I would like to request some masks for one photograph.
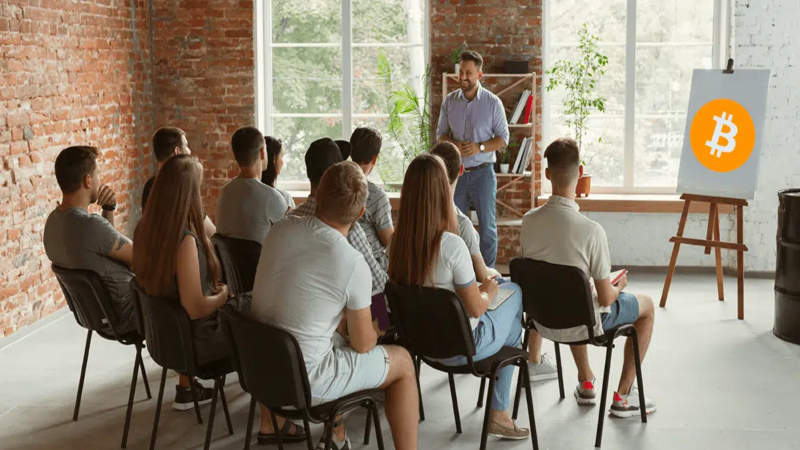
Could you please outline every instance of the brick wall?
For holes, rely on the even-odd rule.
[[[508,60],[529,60],[529,70],[542,76],[542,11],[541,0],[431,0],[430,6],[431,24],[430,28],[432,76],[432,116],[435,121],[438,117],[442,99],[442,72],[452,73],[454,68],[451,58],[452,51],[460,45],[480,53],[484,59],[484,73],[504,73],[503,63]],[[535,137],[538,151],[534,158],[536,173],[540,173],[541,163],[541,83],[537,81],[537,100]],[[500,98],[507,108],[513,108],[521,93],[530,84],[524,83]],[[513,81],[508,79],[494,79],[487,77],[482,84],[491,91],[498,92]],[[520,142],[523,137],[530,134],[529,130],[513,128],[511,142]],[[538,191],[541,187],[541,180],[536,180]],[[450,91],[458,86],[451,84]]]
[[[153,0],[154,90],[155,123],[159,125],[168,124],[185,129],[192,152],[204,162],[205,172],[203,194],[207,212],[213,217],[219,189],[232,177],[238,173],[230,148],[230,137],[238,127],[255,124],[254,33],[254,0],[211,0],[197,1],[175,0]]]
[[[58,152],[68,145],[85,144],[97,146],[101,151],[101,178],[118,193],[117,227],[130,236],[138,211],[132,208],[134,193],[139,191],[143,178],[143,155],[149,153],[146,141],[152,131],[149,86],[150,60],[149,47],[148,9],[146,0],[110,1],[17,0],[0,3],[0,200],[0,338],[53,312],[64,305],[63,297],[53,276],[42,245],[42,233],[46,217],[61,198],[54,176],[53,165]]]

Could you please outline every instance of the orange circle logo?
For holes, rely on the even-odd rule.
[[[735,101],[728,99],[716,99],[702,106],[694,117],[690,130],[690,141],[693,153],[701,164],[707,168],[716,172],[729,172],[737,169],[748,160],[754,148],[755,140],[755,129],[753,121],[747,110]]]

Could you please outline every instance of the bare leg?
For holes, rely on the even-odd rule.
[[[529,361],[535,364],[539,364],[541,360],[542,338],[535,330],[531,330],[529,334],[529,343],[528,347],[529,355]]]
[[[635,295],[639,304],[639,317],[633,324],[637,331],[641,362],[643,361],[651,339],[654,322],[654,306],[651,298],[646,295]],[[625,348],[623,368],[617,392],[621,395],[627,395],[629,392],[636,375],[632,342],[629,337],[626,342]]]
[[[578,369],[578,381],[582,383],[587,381],[592,382],[594,379],[594,375],[589,362],[587,345],[571,345],[570,348],[576,365]]]
[[[275,430],[271,419],[272,415],[270,411],[265,407],[259,403],[260,409],[260,423],[259,432],[262,434],[274,434]],[[276,419],[279,429],[281,429],[286,419],[280,416],[276,415]],[[289,429],[289,435],[294,435],[298,432],[296,425],[292,423],[291,427]]]
[[[417,450],[417,438],[419,418],[418,396],[414,366],[413,362],[407,350],[398,346],[388,345],[384,346],[389,356],[389,371],[386,379],[381,388],[386,390],[385,412],[390,425],[396,450]]]

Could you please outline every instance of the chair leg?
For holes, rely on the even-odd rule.
[[[213,389],[211,407],[209,415],[209,422],[207,428],[204,450],[209,450],[213,429],[218,392],[221,388],[220,384],[221,380],[217,378]]]
[[[272,422],[273,424],[273,428],[277,437],[279,450],[283,450],[283,444],[279,426],[278,425],[276,416],[274,413],[270,413]],[[306,429],[306,433],[308,434],[310,430]],[[254,404],[254,398],[250,403]]]
[[[481,378],[481,382],[479,390],[479,394],[477,404],[477,408],[482,408],[484,403],[484,398],[485,382],[485,378]]]
[[[424,422],[425,418],[423,400],[422,396],[420,380],[421,372],[421,358],[416,358],[414,363],[415,368],[418,391],[419,407],[419,412],[420,422]]]
[[[455,388],[454,377],[452,373],[448,373],[448,376],[451,394],[452,403],[456,426],[457,433],[462,433],[462,429],[461,424],[457,398],[457,393]]]
[[[491,411],[491,406],[492,405],[488,404],[485,409],[484,419],[483,424],[481,436],[480,450],[485,450],[487,445],[488,435],[488,428]],[[488,388],[490,395],[493,393],[497,374],[496,375],[496,369],[491,371],[489,384]]]
[[[366,422],[364,436],[364,445],[369,445],[371,431],[372,423],[372,409],[368,404],[366,405],[367,413]]]
[[[245,440],[245,450],[249,450],[251,442],[253,429],[253,424],[255,412],[256,404],[257,403],[255,397],[251,397],[248,416],[247,428]]]
[[[384,450],[384,445],[378,410],[377,405],[373,403],[372,406],[372,416],[374,421],[376,438],[378,445],[378,450]]]
[[[647,424],[647,414],[646,410],[645,399],[642,376],[640,355],[638,341],[638,335],[634,330],[634,334],[631,337],[633,345],[633,350],[634,354],[637,379],[637,385],[639,393],[639,400],[642,422]]]
[[[309,422],[307,418],[304,418],[303,420],[304,426],[305,431],[306,429],[306,434],[307,450],[314,450],[314,443],[311,436],[310,431],[310,426]]]
[[[521,396],[521,391],[523,388],[523,383],[521,377],[522,371],[520,370],[518,375],[516,391],[513,409],[512,414],[512,420],[516,420],[518,416],[519,407]],[[523,328],[523,332],[522,349],[526,351],[528,350],[530,333],[530,330],[526,328]]]
[[[86,368],[87,368],[88,358],[92,334],[91,329],[87,333],[84,356],[82,366],[77,395],[73,416],[73,421],[77,421],[78,418],[81,400],[84,383]]]
[[[611,361],[613,346],[613,340],[607,343],[606,347],[607,349],[602,388],[597,432],[596,437],[595,447],[600,447],[602,440],[604,418],[607,413],[606,409],[607,389],[608,391],[609,376]]]
[[[536,428],[534,409],[529,374],[529,369],[527,361],[520,361],[520,368],[524,379],[526,395],[526,400],[528,409],[531,437],[533,448],[533,450],[538,450],[538,436]]]
[[[134,363],[133,372],[129,394],[129,398],[126,412],[126,416],[121,444],[121,448],[126,449],[127,441],[129,431],[132,408],[134,400],[139,369],[139,363],[141,355],[141,348],[139,344],[135,344],[137,352]]]
[[[563,378],[562,367],[561,360],[560,347],[558,343],[554,343],[555,347],[556,360],[559,389],[560,398],[565,400],[565,394]]]
[[[328,424],[327,422],[325,425],[326,432],[325,437],[325,443],[324,450],[330,450],[331,448],[333,432],[333,421],[335,420],[335,416],[332,416]]]
[[[200,383],[195,379],[193,374],[187,374],[189,381],[189,385],[192,396],[198,424],[204,424],[202,419],[198,401],[193,384],[195,382]]]
[[[219,392],[223,409],[224,414],[226,419],[229,435],[233,435],[234,433],[231,420],[229,413],[227,401],[225,395],[224,389],[225,381],[226,376],[223,376],[220,383]]]
[[[139,369],[140,369],[146,392],[148,400],[152,398],[151,391],[150,389],[146,371],[143,363],[143,359],[141,354],[142,347],[140,343],[137,347],[138,356],[137,354]]]
[[[160,417],[161,407],[167,372],[167,368],[163,368],[161,378],[156,410],[154,421],[153,429],[151,435],[150,450],[154,450],[157,436],[159,421]]]

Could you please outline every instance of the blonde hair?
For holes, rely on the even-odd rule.
[[[350,225],[358,219],[365,205],[368,194],[368,186],[366,176],[358,165],[351,161],[343,161],[332,166],[325,171],[321,179],[316,195],[318,216],[342,225]]]

